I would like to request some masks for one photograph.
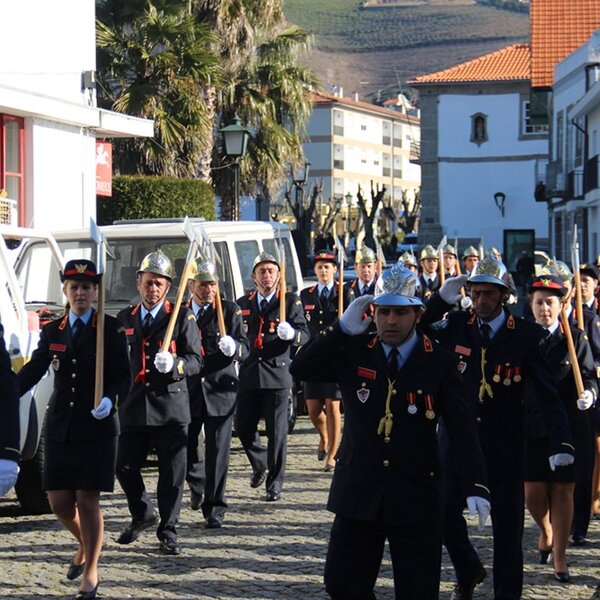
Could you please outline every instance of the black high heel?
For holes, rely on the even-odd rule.
[[[539,550],[539,564],[548,564],[552,553],[552,549],[548,550]]]
[[[94,589],[89,591],[79,591],[79,592],[75,598],[75,600],[93,600],[97,598],[97,593],[99,585],[99,581]]]
[[[570,583],[570,575],[568,571],[564,572],[554,572],[554,578],[561,583]]]
[[[71,562],[68,568],[66,577],[70,580],[74,580],[80,576],[81,576],[84,570],[85,566],[85,562],[79,565],[74,564],[74,562]]]

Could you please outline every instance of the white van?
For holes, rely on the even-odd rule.
[[[81,258],[96,259],[96,248],[90,237],[89,229],[58,231],[48,234],[24,229],[0,226],[0,274],[4,274],[5,286],[0,286],[0,305],[7,343],[15,372],[28,359],[36,346],[41,325],[64,314],[64,301],[59,271],[67,260]],[[123,308],[140,301],[136,286],[136,273],[143,258],[160,247],[172,261],[177,275],[171,290],[172,298],[176,295],[190,243],[183,230],[183,219],[121,222],[100,228],[106,238],[109,250],[104,278],[105,283],[106,311],[114,315]],[[212,242],[220,260],[217,266],[222,294],[228,299],[234,300],[254,289],[251,275],[254,258],[263,250],[277,257],[276,243],[280,240],[284,247],[286,259],[286,282],[288,290],[298,292],[303,286],[301,271],[288,225],[270,222],[207,222],[191,219],[192,225],[199,233],[200,224]],[[23,460],[16,491],[20,503],[29,513],[49,512],[46,496],[41,489],[41,470],[44,446],[42,438],[44,413],[52,390],[52,375],[50,371],[36,387],[21,398],[21,447]],[[294,428],[298,396],[293,392],[290,398],[289,431]],[[12,247],[24,238],[15,262],[5,241]]]

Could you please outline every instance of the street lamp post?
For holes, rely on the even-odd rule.
[[[298,231],[298,236],[300,260],[303,274],[307,274],[307,255],[310,250],[310,224],[306,224],[306,212],[304,204],[304,188],[308,178],[311,163],[305,160],[303,166],[296,173],[292,168],[292,180],[295,190],[295,201],[297,216],[297,221],[296,228]]]
[[[226,156],[233,159],[232,165],[234,177],[234,200],[232,214],[232,220],[239,220],[240,216],[240,162],[246,151],[248,139],[250,135],[250,131],[242,125],[239,117],[236,113],[233,120],[233,123],[220,129],[224,139]]]

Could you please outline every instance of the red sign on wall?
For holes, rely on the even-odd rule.
[[[105,142],[96,142],[96,194],[102,196],[112,196],[112,144]]]

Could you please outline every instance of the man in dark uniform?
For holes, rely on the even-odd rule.
[[[523,395],[526,383],[534,386],[544,403],[544,411],[550,442],[550,464],[552,469],[573,463],[573,447],[564,408],[559,398],[550,372],[540,350],[545,332],[537,324],[513,317],[504,306],[510,292],[502,278],[505,266],[488,255],[478,264],[476,273],[468,278],[474,312],[457,311],[448,312],[460,297],[459,289],[468,281],[466,275],[449,279],[430,300],[422,324],[445,346],[457,355],[467,390],[466,398],[477,421],[480,441],[485,456],[491,493],[494,546],[494,600],[517,600],[521,598],[523,574],[522,541],[524,521],[523,481],[524,477],[524,430]],[[444,542],[456,571],[457,585],[452,596],[453,600],[470,599],[477,584],[484,580],[486,573],[475,550],[469,540],[465,521],[462,515],[464,505],[457,476],[457,463],[463,456],[445,447],[444,493],[445,497]],[[443,448],[446,441],[445,428],[442,424],[440,435]],[[435,323],[446,312],[448,318]]]
[[[459,273],[457,267],[457,252],[455,248],[450,244],[445,244],[442,249],[443,257],[443,266],[446,279],[447,278],[457,276]]]
[[[160,348],[174,307],[166,298],[173,276],[171,261],[159,250],[144,257],[137,275],[137,286],[142,300],[139,304],[120,311],[117,317],[125,327],[130,350],[131,373],[133,380],[132,388],[119,410],[122,429],[120,437],[117,464],[117,476],[127,498],[132,521],[123,531],[117,541],[122,544],[128,544],[136,540],[142,531],[156,524],[157,518],[141,474],[151,447],[156,449],[159,473],[157,497],[160,520],[157,531],[160,542],[159,551],[164,554],[180,554],[176,530],[186,472],[187,430],[191,417],[186,377],[199,373],[202,365],[200,337],[193,313],[187,307],[180,307],[169,349]]]
[[[244,326],[250,345],[250,354],[241,366],[239,376],[238,404],[235,419],[235,428],[253,469],[251,487],[258,488],[266,479],[267,501],[276,501],[280,499],[283,486],[286,458],[288,420],[288,404],[292,378],[289,372],[292,351],[308,340],[309,334],[301,303],[297,295],[292,293],[285,293],[285,321],[280,321],[280,269],[277,259],[264,251],[256,257],[253,264],[252,279],[257,289],[253,292],[238,299],[237,303],[241,308]],[[261,416],[264,416],[268,441],[267,449],[261,444],[257,426]]]
[[[340,292],[342,289],[342,310],[344,310],[355,297],[353,288],[333,281],[338,266],[335,254],[328,250],[323,250],[314,254],[313,263],[318,283],[302,290],[300,295],[311,337],[315,336],[338,317]],[[340,388],[334,383],[326,381],[324,382],[304,382],[304,394],[308,414],[320,438],[317,456],[319,460],[325,460],[324,470],[328,472],[333,470],[335,466],[334,460],[341,436]]]
[[[385,540],[389,541],[396,597],[414,600],[436,600],[439,596],[442,536],[441,475],[437,431],[438,416],[443,416],[462,459],[461,471],[464,496],[483,525],[490,509],[483,457],[477,439],[475,423],[464,399],[465,391],[452,354],[415,330],[425,306],[415,295],[416,276],[399,264],[383,274],[382,293],[376,297],[364,296],[353,301],[338,323],[329,326],[297,353],[292,364],[292,375],[305,379],[335,378],[341,388],[345,411],[345,429],[339,451],[327,508],[336,514],[332,528],[325,568],[325,585],[332,598],[342,600],[375,598],[373,592],[381,562]],[[372,301],[377,334],[368,333],[371,317],[364,318]]]
[[[463,271],[467,276],[471,274],[479,261],[479,254],[477,250],[474,246],[470,245],[464,250],[462,255],[463,265]]]
[[[0,452],[0,497],[6,494],[15,484],[19,473],[20,451],[20,427],[18,386],[16,376],[12,370],[10,358],[5,344],[3,327],[0,323]]]
[[[201,506],[207,529],[221,528],[227,507],[225,492],[229,462],[233,420],[238,384],[237,363],[243,361],[249,353],[248,341],[244,332],[240,308],[233,302],[221,298],[223,317],[226,334],[221,337],[219,332],[216,299],[218,280],[214,263],[198,258],[195,277],[187,284],[192,295],[189,305],[194,314],[200,331],[202,344],[203,366],[201,373],[188,378],[192,420],[189,428],[187,458],[187,481],[191,491],[191,508],[197,511]],[[204,430],[205,445],[204,452],[198,453],[199,436],[203,426]]]
[[[432,294],[438,290],[440,286],[440,279],[437,272],[439,260],[438,254],[432,245],[426,245],[420,253],[420,259],[421,273],[419,277],[420,286],[423,291],[422,296],[425,301],[428,301]]]
[[[371,248],[364,246],[356,253],[355,260],[354,269],[358,277],[351,281],[349,286],[356,297],[363,295],[373,295],[377,278],[376,265],[376,254]]]

